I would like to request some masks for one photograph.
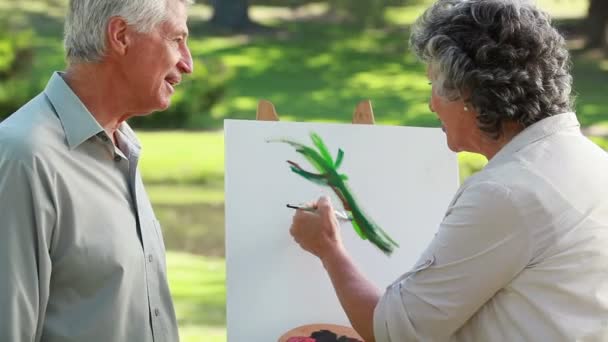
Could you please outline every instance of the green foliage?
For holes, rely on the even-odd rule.
[[[12,21],[8,20],[5,15],[0,15],[0,121],[15,111],[37,93],[37,89],[33,84],[29,76],[30,70],[32,66],[34,53],[31,41],[33,36],[32,31],[18,31],[12,28]]]
[[[0,12],[0,81],[13,76],[18,72],[23,70],[27,62],[31,62],[28,55],[31,53],[31,46],[32,32],[28,30],[24,30],[19,27],[17,18],[12,18],[7,12]]]
[[[209,258],[186,253],[167,252],[168,280],[175,307],[180,333],[180,340],[187,342],[200,342],[203,336],[205,341],[214,342],[226,341],[225,320],[225,304],[226,300],[225,277],[225,260],[217,258]]]
[[[42,91],[52,72],[65,69],[64,54],[62,46],[63,16],[67,0],[34,1],[22,2],[16,0],[8,3],[0,3],[0,120],[11,114]],[[177,128],[188,128],[193,129],[208,128],[213,120],[209,114],[211,108],[222,99],[229,81],[233,74],[232,70],[220,58],[195,56],[194,74],[185,76],[181,85],[177,87],[172,101],[173,105],[166,111],[145,117],[133,118],[130,123],[137,127],[158,129]]]
[[[458,154],[459,172],[459,177],[461,183],[469,177],[475,173],[481,170],[487,163],[487,159],[483,155],[467,152],[462,152]]]
[[[379,27],[386,25],[386,12],[388,7],[402,6],[407,5],[413,5],[426,1],[424,0],[359,0],[355,1],[351,0],[330,0],[329,2],[333,11],[339,16],[355,23],[362,28]]]
[[[253,119],[259,99],[268,99],[274,103],[281,119],[286,121],[351,122],[352,110],[358,101],[368,98],[373,99],[377,122],[384,124],[427,126],[438,126],[438,121],[428,110],[428,98],[430,90],[424,71],[424,66],[406,53],[407,31],[370,31],[355,33],[349,26],[320,23],[315,24],[287,27],[291,39],[283,40],[272,37],[258,37],[251,40],[244,40],[233,37],[203,40],[191,46],[194,52],[221,58],[235,71],[225,99],[211,110],[212,128],[221,128],[224,119]]]
[[[428,99],[430,88],[427,84],[423,65],[415,60],[407,50],[408,29],[362,30],[353,24],[323,21],[305,22],[273,21],[280,35],[210,36],[201,18],[195,16],[190,21],[191,32],[190,45],[193,55],[198,61],[194,75],[184,77],[184,83],[178,87],[171,109],[132,122],[143,121],[140,127],[177,127],[180,122],[187,128],[221,129],[224,119],[253,119],[259,99],[268,99],[274,103],[282,121],[350,122],[352,109],[359,100],[368,98],[373,100],[377,123],[384,124],[436,127],[439,123],[428,110]],[[0,85],[0,97],[11,101],[10,110],[0,108],[0,116],[10,113],[41,91],[53,70],[61,70],[64,64],[61,43],[61,20],[37,12],[33,14],[28,13],[28,26],[34,30],[34,67],[27,75]],[[574,88],[577,93],[577,112],[584,126],[608,121],[608,101],[603,88],[595,85],[607,83],[608,67],[600,68],[596,61],[585,62],[583,57],[574,55]],[[425,7],[417,4],[412,6],[386,7],[385,16],[392,23],[407,26]],[[208,89],[211,94],[221,94],[221,98],[209,110],[203,95]],[[226,73],[223,87],[214,83],[215,69]],[[552,6],[554,2],[566,8],[564,0],[544,0]],[[191,12],[196,13],[199,5],[195,5]],[[577,4],[585,0],[569,0]]]
[[[40,92],[38,85],[29,78],[25,77],[23,78],[11,78],[0,82],[0,121],[13,113],[35,96]]]
[[[194,59],[194,72],[190,75],[184,75],[182,83],[176,87],[176,92],[172,98],[172,104],[167,110],[150,115],[131,118],[129,122],[133,127],[155,129],[172,129],[181,128],[198,129],[207,128],[210,120],[210,110],[223,97],[232,74],[229,68],[219,59]]]
[[[359,24],[362,27],[376,27],[384,24],[384,10],[387,3],[383,0],[360,0],[356,1],[348,0],[333,0],[331,3],[332,9],[339,15]]]
[[[608,137],[591,137],[590,139],[600,147],[608,152]]]

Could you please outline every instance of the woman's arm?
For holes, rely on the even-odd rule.
[[[296,212],[290,232],[298,244],[305,250],[318,257],[322,262],[331,280],[338,298],[353,327],[366,342],[374,342],[373,323],[374,310],[381,296],[380,292],[357,268],[343,246],[339,230],[339,226],[334,214],[333,207],[327,197],[322,197],[312,205],[317,209],[316,213],[300,210]]]

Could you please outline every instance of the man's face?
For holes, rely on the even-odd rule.
[[[174,88],[181,80],[182,74],[193,72],[193,61],[187,45],[188,30],[187,25],[187,7],[183,2],[176,0],[168,2],[168,19],[148,33],[132,33],[133,40],[129,47],[122,70],[123,78],[128,86],[126,90],[132,111],[143,114],[165,109],[169,107]]]

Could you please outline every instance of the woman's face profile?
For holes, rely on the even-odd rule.
[[[472,108],[465,107],[465,103],[461,99],[451,100],[439,93],[439,86],[436,82],[437,78],[430,66],[426,72],[432,87],[429,103],[429,109],[436,114],[441,123],[441,126],[446,135],[448,147],[454,152],[467,151],[476,152],[474,147],[476,144],[471,140],[477,135],[473,133],[477,130],[476,118]]]

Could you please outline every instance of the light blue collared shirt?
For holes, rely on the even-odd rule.
[[[133,131],[124,122],[116,132],[117,147],[58,73],[54,73],[43,92],[0,124],[0,341],[23,342],[97,342],[161,342],[178,340],[177,324],[166,276],[165,252],[160,225],[156,219],[142,182],[137,165],[140,153],[140,145]]]

